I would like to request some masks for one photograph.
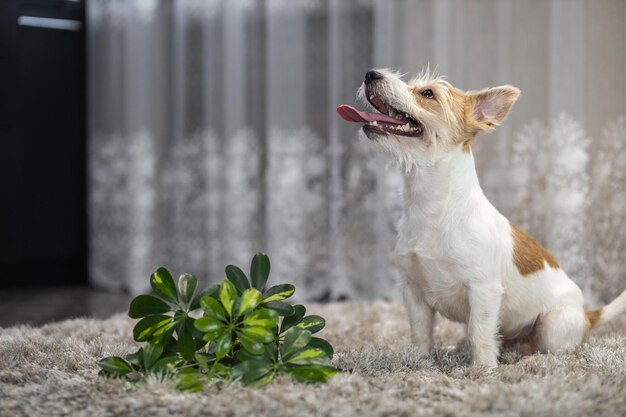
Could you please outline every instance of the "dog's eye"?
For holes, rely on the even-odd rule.
[[[433,92],[431,89],[427,89],[420,92],[422,95],[423,96],[429,99],[434,99],[435,97]]]

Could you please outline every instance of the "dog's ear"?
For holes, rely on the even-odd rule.
[[[487,131],[491,131],[503,121],[507,115],[512,105],[518,98],[520,94],[520,90],[512,86],[506,85],[487,89],[473,93],[468,93],[468,113],[468,117],[479,130]]]

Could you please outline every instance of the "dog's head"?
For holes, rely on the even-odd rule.
[[[371,105],[377,112],[361,112],[348,105],[340,105],[337,110],[344,120],[364,123],[363,130],[366,136],[408,168],[414,165],[428,165],[445,155],[460,149],[469,152],[471,143],[479,131],[491,131],[504,120],[511,106],[518,98],[520,91],[513,86],[500,86],[476,92],[465,92],[453,87],[450,83],[425,71],[409,82],[404,82],[398,74],[388,70],[371,70],[366,73],[364,82],[358,92],[359,98]]]

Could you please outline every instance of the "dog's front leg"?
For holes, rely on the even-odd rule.
[[[405,305],[409,318],[412,342],[417,348],[419,352],[426,354],[432,349],[433,343],[433,332],[434,310],[428,306],[421,296],[417,295],[407,284],[405,284],[403,296]]]
[[[497,337],[499,320],[499,313],[502,295],[502,289],[500,284],[481,284],[470,287],[469,292],[469,297],[470,313],[468,325],[468,338],[471,346],[474,366],[479,366],[491,369],[497,367],[498,363],[499,345]]]

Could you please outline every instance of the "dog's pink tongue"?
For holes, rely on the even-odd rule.
[[[378,122],[384,122],[392,124],[400,125],[404,123],[404,122],[381,113],[375,112],[363,112],[358,110],[351,106],[343,104],[336,108],[338,114],[345,120],[351,122],[360,122],[365,123],[377,121]]]

